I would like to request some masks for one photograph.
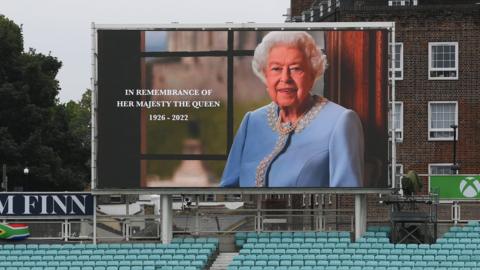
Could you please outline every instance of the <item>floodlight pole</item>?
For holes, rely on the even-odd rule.
[[[367,203],[366,194],[356,194],[355,197],[355,240],[359,240],[366,231],[367,223]]]
[[[173,237],[173,219],[172,200],[172,196],[170,195],[161,195],[161,233],[162,239],[161,239],[163,244],[169,244],[171,241]]]

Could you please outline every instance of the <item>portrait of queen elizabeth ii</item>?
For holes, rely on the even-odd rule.
[[[254,72],[266,86],[266,90],[272,102],[265,106],[246,113],[235,136],[220,183],[220,187],[362,187],[364,171],[364,141],[363,128],[359,118],[355,112],[332,102],[326,98],[311,93],[316,80],[322,77],[327,65],[326,56],[307,32],[296,32],[280,31],[268,33],[255,49],[252,66]]]

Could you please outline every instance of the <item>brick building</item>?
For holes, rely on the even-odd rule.
[[[480,1],[455,0],[433,1],[411,0],[291,0],[291,7],[287,21],[294,22],[371,21],[395,21],[396,62],[394,68],[389,70],[395,77],[396,100],[395,109],[396,116],[395,133],[397,144],[397,170],[404,172],[414,170],[420,174],[451,174],[453,162],[453,125],[457,125],[457,161],[460,174],[480,174],[480,168]],[[428,178],[424,177],[424,190],[428,192]]]

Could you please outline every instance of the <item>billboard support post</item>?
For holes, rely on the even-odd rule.
[[[172,197],[171,195],[170,195],[161,195],[161,218],[162,216],[161,225],[161,233],[162,239],[161,239],[163,244],[169,244],[171,241],[173,237],[173,228],[172,230],[173,222]]]
[[[196,195],[195,198],[195,235],[199,235],[200,228],[199,223],[199,204],[200,202],[199,195]]]
[[[97,245],[97,210],[96,205],[97,201],[97,197],[95,194],[93,197],[93,244]]]
[[[256,201],[257,206],[256,221],[256,231],[257,233],[261,231],[262,231],[263,227],[261,223],[262,221],[261,215],[261,211],[262,197],[264,195],[257,195],[256,197],[257,203]]]
[[[130,240],[130,229],[129,218],[125,219],[125,223],[123,224],[124,230],[125,240],[128,241]],[[126,209],[125,208],[127,218],[130,214],[129,209],[129,198],[130,197],[126,196],[126,205],[125,203]]]
[[[360,239],[362,235],[366,232],[367,222],[367,205],[366,194],[356,194],[355,197],[355,240],[356,240]]]
[[[319,198],[317,198],[318,207],[321,211],[317,211],[317,228],[315,228],[319,231],[321,231],[325,229],[323,225],[324,225],[324,198],[323,193],[320,199],[321,201],[319,201],[318,202]]]

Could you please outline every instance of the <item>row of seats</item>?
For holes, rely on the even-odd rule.
[[[160,270],[158,269],[165,270],[199,270],[203,269],[198,267],[192,266],[163,266],[160,268],[153,266],[118,266],[120,267],[114,266],[97,266],[93,267],[91,266],[87,266],[79,267],[81,266],[63,267],[57,267],[49,266],[45,267],[39,266],[33,267],[0,267],[0,270]]]
[[[391,227],[389,226],[368,226],[367,231],[368,232],[383,232],[390,233],[391,231]]]
[[[178,237],[172,239],[171,243],[211,243],[218,244],[219,242],[220,241],[216,238],[202,238],[184,237]]]
[[[363,234],[363,237],[369,238],[374,237],[382,237],[380,238],[388,237],[388,233],[383,231],[379,232],[372,231],[368,231]]]
[[[241,249],[239,253],[241,255],[258,255],[262,254],[267,255],[275,254],[282,255],[294,255],[298,254],[302,255],[314,254],[312,255],[321,254],[335,254],[339,255],[343,254],[352,255],[391,255],[396,256],[403,255],[407,256],[412,255],[446,255],[444,256],[453,255],[473,255],[477,254],[480,255],[480,247],[474,247],[476,248],[462,249],[437,249],[439,250],[431,249],[426,250],[418,249],[417,250],[411,249],[399,250],[401,249],[371,249],[363,248],[355,249],[351,248],[343,249],[298,249],[300,250],[292,249]]]
[[[239,255],[234,258],[234,261],[241,261],[258,260],[263,261],[274,260],[278,261],[279,260],[341,260],[345,261],[352,260],[365,260],[388,261],[438,261],[480,261],[480,250],[475,250],[473,254],[469,255],[397,255],[375,255],[367,254],[363,255],[355,254],[354,255],[348,254],[316,254],[300,255],[302,254],[290,255],[285,254],[257,255]]]
[[[465,250],[472,250],[480,248],[480,244],[437,244],[427,245],[428,249],[420,245],[409,247],[405,247],[405,245],[388,243],[382,244],[354,243],[348,244],[344,243],[330,244],[323,244],[319,243],[298,245],[292,244],[287,245],[285,244],[278,245],[266,244],[250,244],[246,243],[239,253],[245,252],[243,253],[285,253],[289,254],[306,253],[319,253],[311,250],[323,250],[329,253],[354,253],[363,254],[367,253],[378,254],[396,254],[398,250],[398,254],[418,254],[422,255],[427,254],[437,254],[445,250],[455,250],[462,252]]]
[[[432,249],[436,250],[443,249],[465,249],[476,248],[480,245],[476,244],[452,244],[448,243],[426,244],[403,244],[381,243],[321,243],[269,243],[268,244],[262,243],[248,243],[244,244],[243,249],[275,249],[279,248],[284,249],[308,249],[315,248],[319,249],[324,248],[332,248],[330,249],[340,248],[347,249],[345,248],[356,249],[397,249],[404,250],[402,249],[415,250],[419,249],[422,250],[428,250]]]
[[[204,246],[205,244],[209,244],[218,245],[218,239],[206,238],[199,238],[196,240],[185,240],[189,238],[186,238],[178,241],[174,238],[170,244],[154,243],[113,243],[107,244],[103,243],[95,245],[96,244],[6,244],[0,245],[0,250],[50,250],[55,249],[59,250],[70,249],[91,249],[95,250],[104,249],[157,249],[180,248],[196,248]]]
[[[433,266],[421,267],[423,266],[415,267],[407,266],[403,267],[393,266],[385,267],[387,266],[360,266],[357,265],[353,266],[265,266],[267,267],[259,266],[229,266],[227,270],[479,270],[475,267],[470,267],[438,266]]]
[[[167,260],[151,261],[147,260],[139,261],[130,261],[126,260],[122,261],[50,261],[44,260],[46,261],[4,261],[0,262],[0,267],[23,267],[34,267],[38,266],[45,267],[67,267],[78,266],[76,267],[91,266],[93,267],[98,266],[153,266],[159,268],[166,266],[194,266],[202,268],[206,265],[206,261],[200,260]]]
[[[370,251],[366,249],[361,249],[357,250],[353,249],[321,249],[314,248],[310,249],[241,249],[239,253],[241,255],[246,255],[251,254],[256,255],[263,254],[270,255],[268,254],[290,255],[305,254],[303,255],[314,254],[351,254],[349,255],[356,254],[366,254]],[[374,250],[370,253],[375,255],[381,252],[378,250]]]
[[[370,243],[374,244],[377,243],[381,244],[388,243],[390,242],[388,237],[389,233],[385,230],[387,229],[381,229],[384,227],[377,227],[379,228],[372,231],[368,231],[364,233],[362,237],[356,240],[356,243]]]
[[[257,238],[331,238],[346,237],[350,237],[350,233],[343,231],[327,231],[329,232],[324,231],[316,232],[309,231],[307,232],[258,232],[260,233],[254,232],[238,232],[234,235],[236,239]]]
[[[453,231],[452,229],[451,232],[462,232],[466,233],[473,232],[480,232],[480,227],[479,225],[475,225],[471,224],[472,225],[469,225],[461,227],[460,226],[452,227]]]
[[[437,239],[437,243],[442,243],[459,244],[480,244],[480,238],[453,238],[449,237],[451,238],[441,238]]]
[[[175,255],[162,255],[158,254],[144,255],[90,255],[92,256],[84,255],[77,256],[71,255],[67,256],[61,255],[53,256],[49,255],[45,256],[37,256],[39,255],[29,256],[24,255],[18,256],[0,256],[0,262],[13,261],[38,261],[42,260],[53,261],[61,261],[65,260],[70,261],[112,261],[127,260],[131,261],[156,260],[203,260],[208,258],[208,254],[194,255],[190,254],[186,255],[179,254]]]
[[[266,243],[268,244],[262,243],[247,243],[243,245],[243,249],[299,249],[309,249],[314,248],[316,249],[329,248],[333,249],[338,248],[347,248],[351,246],[351,243],[326,243],[319,242],[315,243]]]
[[[17,255],[15,256],[24,255],[40,255],[47,256],[66,255],[64,256],[73,255],[77,256],[82,255],[138,255],[161,254],[169,254],[173,255],[178,254],[208,254],[212,249],[216,249],[216,246],[210,246],[208,247],[183,249],[132,249],[118,250],[112,249],[108,250],[50,250],[46,252],[33,251],[23,250],[0,250],[0,256]]]
[[[35,252],[31,253],[31,254],[23,252],[10,252],[0,251],[0,256],[20,256],[24,255],[35,256],[56,256],[60,255],[65,256],[77,256],[104,255],[159,255],[175,255],[179,254],[184,255],[188,254],[193,255],[210,254],[212,248],[205,248],[201,249],[176,249],[161,250],[151,249],[143,251],[141,250],[132,250],[132,253],[128,250],[117,252],[117,250],[108,250],[93,252],[66,252],[60,251],[56,252],[49,252],[48,254],[44,254]]]
[[[443,237],[446,238],[479,238],[480,236],[480,232],[446,232]]]
[[[318,232],[309,231],[305,232],[237,232],[235,235],[235,245],[240,248],[246,243],[304,243],[327,242],[337,242],[350,243],[350,233],[343,231],[334,231],[324,232],[326,231]]]
[[[366,260],[361,260],[359,261],[352,258],[352,260],[346,260],[344,261],[336,260],[270,260],[266,261],[262,260],[252,261],[254,260],[237,261],[233,261],[230,266],[301,266],[359,266],[357,265],[366,266],[383,266],[387,267],[391,266],[402,267],[412,267],[416,266],[419,267],[447,265],[457,267],[480,267],[480,262],[472,261],[434,261],[388,261]]]
[[[336,243],[340,242],[349,243],[351,242],[350,238],[248,238],[243,242],[248,243],[318,243],[316,242],[325,243]]]
[[[241,249],[240,254],[318,254],[322,253],[331,254],[362,254],[385,255],[441,255],[457,255],[462,254],[469,255],[476,250],[480,250],[480,246],[472,244],[453,247],[448,244],[438,244],[435,248],[423,249],[405,249],[395,248],[395,245],[391,244],[384,247],[373,247],[364,245],[355,247],[350,246],[348,247],[338,246],[334,248],[322,248],[317,246],[308,248],[303,247],[301,248],[263,248],[256,246],[253,248],[247,248]]]

